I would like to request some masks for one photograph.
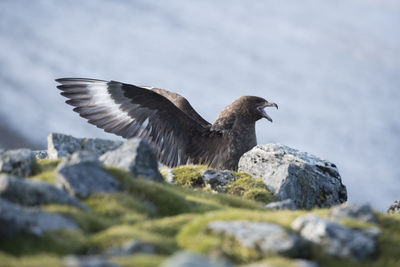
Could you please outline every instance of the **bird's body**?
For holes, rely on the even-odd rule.
[[[255,122],[263,117],[272,121],[262,108],[277,105],[259,97],[249,96],[240,97],[224,109],[213,124],[206,121],[195,111],[187,100],[178,94],[162,89],[150,87],[140,87],[113,81],[108,81],[78,78],[63,78],[55,80],[61,84],[57,87],[62,91],[62,95],[70,99],[65,102],[75,107],[74,110],[91,123],[106,131],[127,138],[138,136],[144,138],[152,145],[160,161],[164,164],[171,167],[183,164],[205,164],[214,168],[235,170],[242,155],[257,144],[255,128]]]

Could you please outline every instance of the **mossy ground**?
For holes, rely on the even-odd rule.
[[[74,219],[80,227],[78,231],[66,230],[48,232],[41,237],[26,235],[0,239],[0,266],[61,266],[63,256],[69,254],[93,254],[105,252],[112,247],[119,246],[132,239],[153,244],[156,250],[156,255],[142,254],[113,257],[109,259],[123,266],[157,266],[171,254],[179,250],[186,249],[203,253],[209,253],[226,256],[238,264],[254,262],[266,263],[272,266],[294,266],[293,260],[274,255],[262,255],[257,252],[243,248],[236,241],[229,238],[221,238],[203,230],[209,222],[216,220],[240,220],[263,221],[279,224],[289,230],[290,223],[297,217],[309,211],[274,211],[264,210],[261,206],[274,199],[259,179],[254,179],[244,173],[234,173],[236,181],[227,186],[227,194],[217,194],[210,192],[197,183],[198,175],[206,168],[203,166],[186,166],[173,169],[177,185],[149,181],[135,177],[124,171],[114,168],[105,169],[123,183],[126,189],[122,192],[105,194],[94,194],[82,201],[90,208],[90,212],[64,205],[46,205],[41,208],[47,211],[60,213]],[[400,266],[400,215],[378,214],[380,228],[383,232],[379,238],[379,254],[376,259],[365,262],[346,261],[314,254],[311,258],[322,266]],[[54,179],[55,168],[60,161],[39,160],[35,168],[32,178],[52,183]],[[353,228],[363,228],[371,225],[351,220],[344,220],[343,224]],[[329,210],[319,209],[310,211],[324,216]]]

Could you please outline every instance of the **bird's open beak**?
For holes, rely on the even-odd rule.
[[[269,103],[269,102],[262,106],[259,106],[258,109],[262,115],[262,117],[266,118],[268,121],[273,122],[272,118],[265,112],[264,108],[269,107],[276,107],[278,110],[278,105],[275,103]]]

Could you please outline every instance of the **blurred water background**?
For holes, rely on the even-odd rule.
[[[264,120],[257,122],[258,143],[278,142],[320,156],[337,164],[352,202],[369,202],[381,211],[400,196],[400,121],[400,2],[388,0],[337,0],[235,1],[231,0],[110,1],[1,0],[0,6],[0,148],[32,147],[45,148],[47,135],[51,132],[61,132],[80,137],[117,138],[89,124],[72,111],[59,94],[54,79],[58,77],[85,77],[116,80],[141,85],[149,85],[172,90],[185,96],[205,119],[212,122],[223,108],[241,95],[257,95],[279,104],[280,110],[268,110],[275,123]]]

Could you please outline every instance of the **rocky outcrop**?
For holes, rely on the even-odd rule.
[[[235,179],[235,178],[231,171],[225,170],[217,170],[207,169],[202,172],[201,177],[203,181],[205,184],[210,186],[212,190],[213,190],[220,193],[226,192],[226,190],[225,186],[230,183],[236,180]]]
[[[121,183],[103,169],[100,166],[96,156],[90,152],[86,151],[78,151],[63,160],[56,170],[55,183],[57,187],[65,190],[73,196],[84,198],[93,193],[98,193],[115,192],[122,189]]]
[[[236,221],[214,221],[207,225],[207,230],[213,233],[232,236],[245,248],[259,250],[264,254],[270,254],[274,253],[292,257],[302,257],[307,256],[306,251],[305,242],[300,237],[293,233],[289,233],[282,227],[275,224],[264,222]]]
[[[55,159],[69,156],[70,155],[77,151],[82,150],[88,151],[95,155],[99,156],[103,154],[108,151],[112,150],[120,146],[123,143],[120,141],[116,141],[108,140],[93,138],[78,138],[68,135],[57,133],[52,133],[47,137],[48,145],[48,157],[51,159]]]
[[[54,203],[59,204],[71,205],[87,210],[88,207],[75,198],[69,195],[69,194],[53,185],[43,182],[36,181],[32,181],[25,179],[12,177],[4,175],[0,175],[0,197],[14,203],[26,206],[37,206],[45,204],[50,204]]]
[[[400,200],[396,200],[388,209],[387,212],[390,213],[395,214],[399,214],[400,212]]]
[[[165,261],[163,263],[160,267],[232,267],[234,266],[230,263],[226,261],[216,259],[214,260],[210,259],[204,255],[187,251],[181,251],[176,253],[170,257]]]
[[[63,229],[78,229],[77,224],[73,221],[60,215],[47,212],[33,208],[27,208],[10,202],[1,198],[0,199],[0,236],[14,236],[20,233],[29,233],[38,236],[42,235],[45,231]]]
[[[330,207],[347,201],[347,193],[346,188],[343,184],[337,168],[334,164],[307,153],[296,150],[280,144],[267,144],[265,145],[258,145],[242,156],[239,162],[239,170],[248,172],[254,177],[262,177],[265,184],[275,195],[278,200],[292,199],[295,203],[297,207],[309,209],[313,207]]]
[[[88,255],[84,256],[80,255],[69,255],[63,258],[63,266],[66,267],[117,267],[121,266],[113,262],[108,261],[108,260],[105,256],[97,255]]]
[[[336,220],[347,219],[347,218],[356,219],[360,221],[368,222],[377,223],[377,218],[372,208],[369,204],[364,204],[346,203],[339,206],[334,207],[330,212],[330,219]]]
[[[276,202],[272,202],[265,205],[264,207],[268,209],[279,210],[296,210],[297,208],[296,204],[295,203],[292,199],[287,199],[285,200],[284,200]]]
[[[114,247],[108,250],[107,250],[106,254],[110,256],[123,256],[130,255],[136,253],[141,253],[154,254],[156,251],[155,247],[152,244],[139,241],[135,240],[130,240],[122,245],[121,247]]]
[[[35,163],[36,159],[34,154],[31,150],[27,149],[18,149],[14,150],[9,150],[0,152],[0,174],[1,172],[21,177],[31,176],[32,172],[32,165]]]
[[[150,146],[145,140],[138,138],[132,138],[125,142],[121,146],[114,150],[108,152],[104,154],[99,158],[102,163],[109,166],[114,166],[122,169],[127,171],[131,173],[135,176],[141,176],[141,177],[155,181],[163,181],[162,177],[158,169],[158,165],[156,156],[154,152]]]

